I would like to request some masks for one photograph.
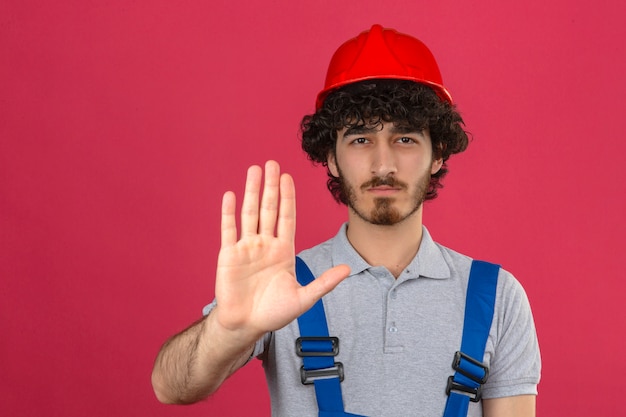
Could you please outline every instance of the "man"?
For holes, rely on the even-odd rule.
[[[272,415],[281,416],[422,416],[461,415],[496,417],[534,416],[536,388],[539,380],[540,359],[532,315],[522,287],[507,271],[495,269],[493,313],[489,313],[480,355],[472,360],[454,354],[465,344],[464,327],[465,305],[471,305],[468,282],[473,260],[435,243],[422,224],[423,202],[436,196],[450,156],[466,149],[468,139],[431,53],[419,40],[377,25],[341,46],[332,58],[324,90],[318,96],[316,113],[302,119],[303,148],[312,160],[327,166],[328,186],[336,200],[348,206],[348,221],[334,238],[298,255],[317,278],[303,287],[296,281],[294,244],[295,224],[295,192],[291,176],[280,173],[277,162],[266,162],[262,193],[262,168],[253,165],[248,172],[241,213],[241,231],[237,238],[234,193],[226,192],[222,205],[221,246],[216,277],[216,300],[205,308],[205,317],[166,342],[156,360],[152,378],[156,396],[165,403],[193,403],[215,392],[222,382],[254,356],[263,360],[272,399]],[[328,333],[318,340],[299,339],[306,331],[306,325],[295,320],[320,306],[326,313]],[[472,368],[469,384],[460,382],[450,364],[454,358]],[[319,372],[305,363],[317,354],[330,356],[330,366]],[[453,415],[451,399],[463,403]],[[338,406],[345,411],[327,411],[328,402]],[[325,391],[327,384],[334,384],[332,395]],[[307,274],[298,268],[298,279]]]

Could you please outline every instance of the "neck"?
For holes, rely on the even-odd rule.
[[[397,278],[413,259],[417,253],[422,239],[422,206],[417,211],[400,223],[390,226],[374,225],[365,221],[350,209],[347,236],[351,244],[360,255],[372,266],[384,266]]]

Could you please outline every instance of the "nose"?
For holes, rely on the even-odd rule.
[[[397,167],[394,153],[388,144],[384,142],[380,142],[376,147],[373,153],[371,168],[371,174],[380,177],[386,177],[395,174],[397,171]]]

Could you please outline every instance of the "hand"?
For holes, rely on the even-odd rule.
[[[248,171],[241,213],[241,235],[238,241],[235,211],[236,202],[234,193],[228,192],[224,194],[222,205],[221,244],[216,277],[217,321],[226,330],[243,332],[244,338],[253,341],[266,332],[280,329],[309,309],[317,300],[330,291],[349,274],[349,268],[343,264],[327,271],[305,287],[300,286],[295,277],[295,251],[294,247],[296,211],[295,204],[295,187],[290,174],[280,174],[279,164],[269,160],[265,166],[264,188],[260,206],[259,201],[262,172],[260,166],[251,166]]]

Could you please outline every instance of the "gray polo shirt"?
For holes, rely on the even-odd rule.
[[[448,376],[454,374],[451,365],[454,353],[460,348],[467,285],[471,259],[435,243],[425,227],[419,252],[398,279],[385,268],[370,266],[354,249],[347,240],[345,223],[335,237],[300,254],[315,276],[336,265],[348,264],[352,274],[323,299],[330,335],[340,338],[340,351],[335,360],[344,363],[345,378],[341,385],[346,411],[371,417],[441,416],[446,402],[445,388]],[[484,399],[525,394],[535,394],[540,375],[540,356],[534,324],[526,294],[517,280],[508,272],[500,270],[494,318],[483,359],[490,368],[490,377],[483,389]],[[299,371],[303,361],[295,353],[295,340],[300,334],[295,320],[284,328],[269,334],[256,345],[254,355],[263,361],[271,397],[272,417],[317,417],[317,407],[313,385],[301,385]],[[468,416],[482,416],[481,403],[471,403]]]

